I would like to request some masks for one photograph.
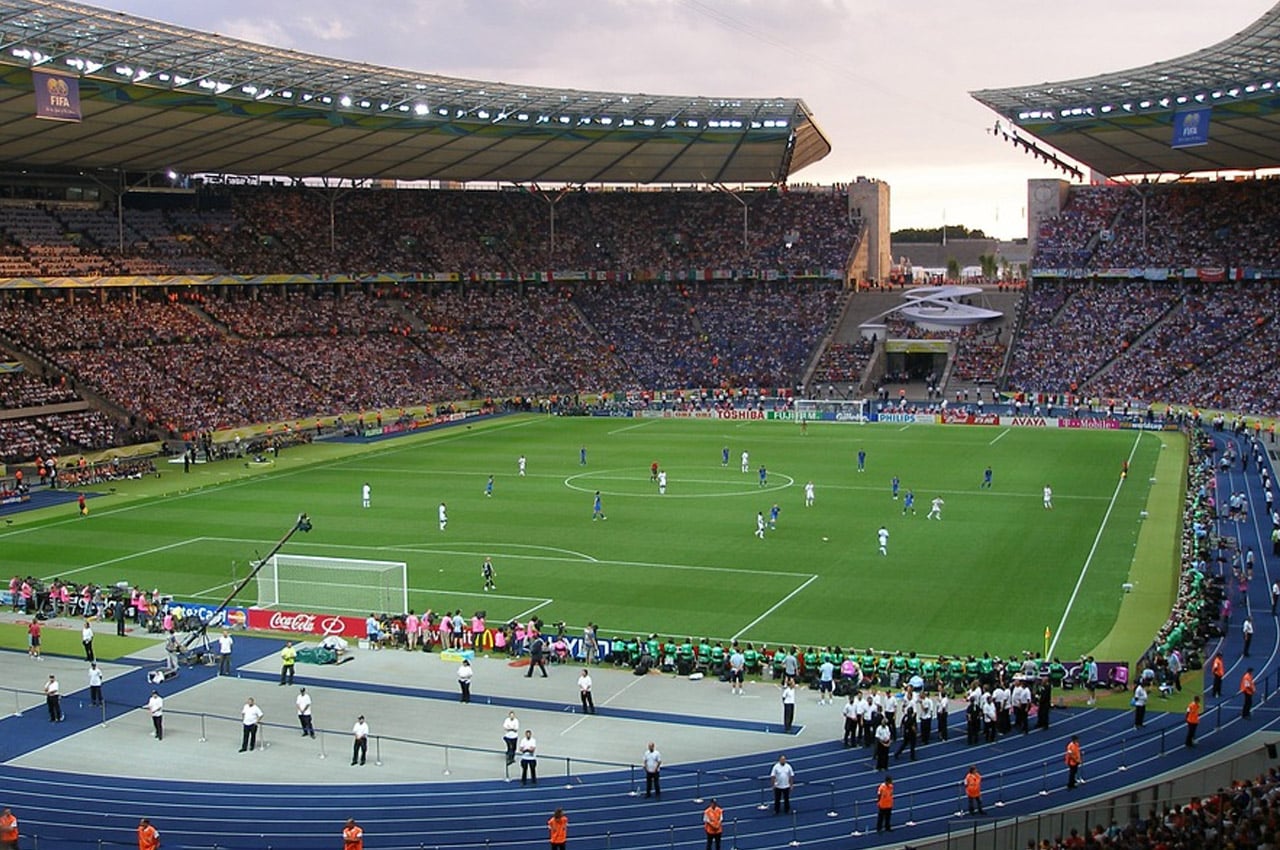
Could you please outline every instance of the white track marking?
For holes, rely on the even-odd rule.
[[[645,677],[633,677],[631,682],[603,701],[600,704],[607,707],[614,699],[620,696],[634,686],[645,680]],[[562,736],[570,732],[586,719],[586,715],[583,716],[563,730],[560,734]]]
[[[1046,657],[1052,658],[1066,622],[1074,604],[1106,527],[1119,495],[1125,479],[1121,479],[1117,483],[1114,491],[1091,547],[1082,567],[1061,619],[1053,636]],[[1135,439],[1128,458],[1128,462],[1132,463],[1138,444],[1144,432],[1139,432]]]
[[[1011,429],[1005,429],[998,435],[987,444],[989,445],[993,445],[1009,433]]]
[[[789,593],[754,620],[734,635],[732,640],[737,640],[744,634],[779,608],[807,587],[820,576],[811,574],[802,584]]]

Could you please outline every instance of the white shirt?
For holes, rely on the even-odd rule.
[[[88,682],[90,686],[100,686],[103,681],[103,675],[101,669],[93,666],[89,671],[88,676]]]
[[[944,504],[944,500],[939,497],[932,500],[932,511],[939,512]]]
[[[469,684],[474,674],[474,670],[470,664],[462,664],[458,669],[457,674],[457,678],[460,683],[465,682]]]
[[[244,726],[252,726],[257,724],[263,717],[263,712],[260,707],[255,704],[250,704],[246,703],[242,708],[242,718]]]
[[[371,489],[370,485],[365,484],[362,488],[362,499],[366,501],[370,500],[371,493]]]
[[[662,761],[660,752],[655,749],[651,750],[646,750],[642,757],[643,766],[646,773],[658,773]]]
[[[149,699],[146,707],[149,712],[151,717],[161,717],[163,714],[163,699],[157,694],[153,693]]]
[[[1139,683],[1135,688],[1133,696],[1133,699],[1135,706],[1144,706],[1147,704],[1148,696],[1144,687]]]
[[[364,721],[357,721],[353,726],[353,736],[358,740],[367,738],[369,734],[369,725]]]
[[[658,482],[661,487],[665,487],[667,483],[667,475],[665,471],[660,471],[658,477]]]
[[[524,456],[520,456],[518,460],[518,467],[521,472],[525,471],[526,465],[526,459]]]
[[[219,653],[223,655],[229,654],[232,652],[233,640],[230,635],[223,635],[219,637],[218,642]]]
[[[1050,487],[1046,486],[1043,491],[1043,497],[1046,502],[1051,500],[1052,496],[1052,491]]]
[[[298,716],[310,716],[312,712],[312,697],[308,694],[300,693],[296,700],[296,705]]]
[[[1243,622],[1242,630],[1243,634],[1248,635],[1253,634],[1254,628],[1251,620],[1247,619]]]
[[[774,764],[771,773],[772,785],[776,788],[780,788],[784,789],[792,787],[794,780],[794,770],[790,764],[778,762]]]
[[[44,694],[51,696],[55,696],[59,694],[59,685],[56,679],[51,678],[44,684]]]
[[[854,719],[859,715],[860,711],[859,706],[856,699],[848,702],[843,706],[842,711],[843,716],[848,719]]]
[[[519,729],[519,722],[517,718],[510,716],[504,719],[503,724],[504,733],[503,738],[509,740],[517,737]]]
[[[881,528],[878,533],[879,542],[881,546],[886,546],[889,538],[889,533],[886,528]]]
[[[757,520],[757,529],[759,530],[764,528],[765,521],[762,513],[758,513]]]
[[[584,674],[579,677],[578,682],[578,686],[581,692],[590,692],[593,684],[592,679],[589,674]]]
[[[784,705],[788,704],[795,705],[795,688],[787,685],[782,687],[782,701]]]
[[[525,738],[521,738],[518,745],[518,749],[521,755],[522,761],[532,761],[536,759],[536,739],[531,736]]]
[[[887,746],[892,739],[892,735],[888,724],[882,724],[875,730],[875,738],[878,743],[883,746]]]
[[[805,497],[808,499],[814,499],[814,485],[811,483],[807,483],[805,486]]]
[[[90,625],[85,625],[82,629],[82,643],[88,643],[92,641],[94,637],[94,631]]]
[[[443,522],[446,521],[447,516],[446,513],[446,507],[444,504],[440,504],[438,511],[439,521]]]

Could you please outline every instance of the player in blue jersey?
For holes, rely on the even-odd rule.
[[[900,484],[899,478],[895,475],[891,480],[892,499],[896,500],[899,498]]]
[[[765,487],[767,484],[767,470],[765,465],[761,465],[758,472],[759,480],[759,487]]]
[[[491,497],[493,492],[494,484],[494,475],[489,475],[485,486],[484,493],[486,497]]]
[[[768,527],[772,530],[776,529],[777,525],[777,521],[780,511],[779,504],[775,503],[770,510]]]
[[[728,446],[724,446],[722,449],[722,467],[727,467],[729,463],[730,455],[730,450]]]
[[[593,521],[600,520],[607,520],[607,516],[604,515],[602,508],[602,499],[600,491],[596,491],[594,495],[593,508],[593,513],[592,517]]]
[[[857,472],[865,472],[865,464],[866,454],[865,450],[860,449],[857,454]]]
[[[909,487],[905,492],[903,498],[903,507],[902,514],[905,516],[909,510],[912,515],[917,514],[914,505],[914,495],[912,490]]]
[[[984,471],[982,485],[981,483],[981,488],[988,489],[992,487],[992,482],[993,472],[991,467],[987,466]]]

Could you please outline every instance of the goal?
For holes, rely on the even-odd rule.
[[[795,399],[794,404],[795,418],[800,421],[825,421],[866,423],[866,399]]]
[[[257,577],[258,607],[332,611],[365,615],[371,612],[397,614],[408,611],[407,568],[405,562],[393,562],[277,554],[263,564]]]

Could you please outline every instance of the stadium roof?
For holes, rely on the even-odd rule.
[[[64,168],[416,180],[602,183],[774,183],[827,155],[831,147],[802,100],[791,98],[726,98],[632,94],[535,87],[459,79],[339,60],[274,48],[69,2],[0,0],[0,161],[31,168]],[[80,123],[36,120],[32,69],[78,76],[82,115]]]
[[[1106,175],[1175,174],[1224,170],[1250,170],[1280,166],[1280,3],[1247,28],[1229,39],[1185,56],[1124,71],[1067,81],[972,92],[973,97],[1002,116],[1010,125]],[[1172,145],[1176,113],[1210,108],[1208,144],[1174,149]]]

